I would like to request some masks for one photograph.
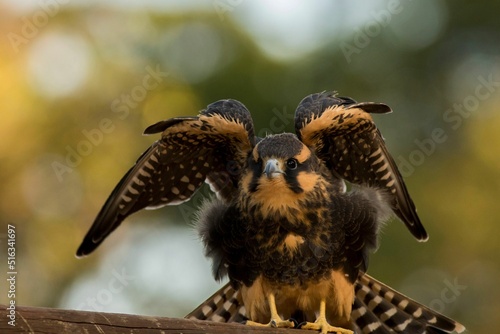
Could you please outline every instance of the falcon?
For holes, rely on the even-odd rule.
[[[231,99],[216,101],[194,117],[178,117],[156,123],[145,130],[145,134],[162,133],[161,138],[152,145],[120,181],[107,200],[77,251],[79,257],[89,254],[128,216],[144,208],[156,208],[166,205],[176,205],[189,200],[205,181],[216,195],[202,206],[199,215],[198,229],[207,256],[212,259],[214,279],[229,277],[229,283],[188,317],[215,320],[245,320],[249,326],[292,327],[347,334],[355,330],[365,333],[409,332],[414,333],[442,333],[464,331],[464,326],[411,300],[367,275],[368,255],[377,248],[379,227],[394,213],[420,242],[428,238],[400,174],[371,115],[392,112],[387,105],[379,103],[358,103],[351,98],[339,97],[333,91],[308,95],[300,102],[295,114],[295,134],[285,133],[256,138],[250,113],[242,103]],[[346,182],[352,187],[348,192]]]

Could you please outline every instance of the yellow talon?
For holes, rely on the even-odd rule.
[[[246,325],[261,327],[282,328],[291,328],[295,327],[295,325],[292,321],[286,320],[284,320],[279,317],[276,319],[271,319],[271,321],[267,324],[263,324],[256,322],[250,321],[250,320],[246,322]]]
[[[287,320],[283,320],[278,314],[275,302],[275,298],[272,293],[268,295],[268,301],[271,313],[271,319],[268,324],[264,324],[248,320],[246,323],[246,325],[261,327],[282,328],[295,328],[295,323],[291,321]]]
[[[350,330],[338,327],[332,326],[327,322],[326,317],[326,303],[323,299],[320,304],[320,310],[319,315],[314,323],[308,322],[301,326],[301,329],[312,330],[320,330],[321,334],[333,333],[342,334],[354,334],[354,332]]]
[[[324,317],[319,317],[314,323],[308,322],[302,326],[301,325],[301,329],[312,330],[320,330],[321,334],[333,333],[342,334],[353,334],[354,332],[350,330],[338,327],[332,326],[328,323]]]

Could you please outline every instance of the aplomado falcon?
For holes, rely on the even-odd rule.
[[[156,123],[145,130],[145,134],[162,133],[161,137],[139,159],[118,184],[104,205],[77,252],[78,257],[89,254],[129,215],[141,209],[179,204],[190,199],[205,181],[217,195],[202,206],[199,215],[198,229],[208,257],[212,259],[214,277],[219,280],[228,275],[229,283],[187,317],[220,321],[244,321],[253,326],[295,327],[340,333],[436,333],[463,332],[462,325],[408,298],[366,274],[369,252],[376,250],[380,225],[395,213],[419,242],[428,238],[400,174],[371,115],[392,112],[387,105],[379,103],[358,103],[350,98],[337,96],[332,91],[308,95],[300,102],[295,114],[295,134],[285,133],[256,138],[250,113],[242,103],[229,99],[212,103],[196,117],[178,117]],[[347,192],[346,181],[352,186]]]

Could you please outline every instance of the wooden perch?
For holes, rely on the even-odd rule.
[[[8,325],[10,312],[5,305],[0,305],[0,333],[41,333],[45,334],[78,333],[118,334],[129,333],[182,333],[186,334],[203,333],[232,334],[237,333],[260,334],[282,333],[295,334],[310,334],[315,332],[303,330],[252,327],[234,323],[222,323],[172,318],[123,314],[81,311],[35,307],[16,307],[15,314],[15,326]]]

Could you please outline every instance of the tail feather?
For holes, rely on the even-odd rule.
[[[392,333],[396,332],[415,333],[425,333],[426,324],[413,321],[412,317],[379,295],[374,291],[358,283],[357,287],[355,303],[351,315],[352,319],[361,330],[360,333]]]
[[[352,318],[361,329],[365,328],[371,324],[382,323],[394,332],[409,333],[451,333],[455,332],[460,333],[466,330],[464,326],[445,316],[440,314],[400,293],[366,274],[359,278],[355,288],[356,292],[356,301],[353,308]],[[371,333],[364,330],[363,333]]]
[[[220,289],[184,318],[191,319],[204,320],[218,322],[243,322],[247,320],[245,307],[244,307],[239,290],[236,290],[228,283]]]
[[[461,333],[466,329],[463,325],[445,316],[438,313],[400,293],[366,274],[362,274],[356,283],[355,288],[355,296],[351,316],[353,328],[357,334],[382,334],[397,333],[430,334]],[[228,283],[189,314],[185,318],[221,322],[243,322],[248,320],[239,290],[236,290]]]
[[[361,302],[359,298],[355,298],[352,310],[351,317],[353,320],[353,324],[355,333],[363,333],[384,334],[388,334],[393,333],[385,324],[378,319],[376,315],[367,308],[363,302]]]

